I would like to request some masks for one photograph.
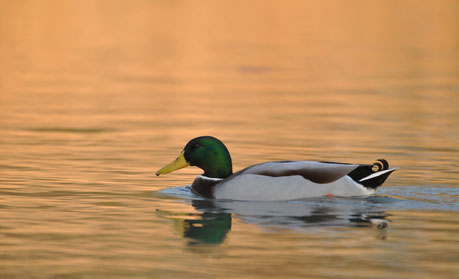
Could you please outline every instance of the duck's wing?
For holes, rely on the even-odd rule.
[[[274,177],[282,177],[299,175],[315,183],[323,184],[326,183],[330,183],[337,180],[350,173],[362,165],[337,163],[306,161],[280,161],[278,162],[270,162],[254,165],[235,173],[233,176],[248,174],[253,174]]]

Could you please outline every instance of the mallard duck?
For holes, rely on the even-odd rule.
[[[396,168],[389,169],[388,161],[380,159],[373,164],[355,164],[309,161],[283,161],[267,162],[254,165],[233,173],[231,156],[225,145],[219,139],[209,136],[202,136],[190,140],[176,159],[156,172],[156,176],[169,173],[188,166],[195,166],[200,168],[205,172],[195,179],[191,186],[193,191],[205,197],[215,199],[263,201],[290,200],[321,196],[361,196],[375,193],[377,187],[381,185]]]

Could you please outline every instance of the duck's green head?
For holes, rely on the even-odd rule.
[[[184,149],[178,157],[174,161],[157,171],[155,175],[165,174],[189,166],[196,166],[204,170],[204,175],[208,177],[219,178],[225,178],[232,174],[232,163],[230,155],[224,144],[219,140],[210,136],[201,136],[193,139],[187,143]]]

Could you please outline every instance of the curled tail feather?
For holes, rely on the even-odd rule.
[[[361,165],[348,174],[353,180],[365,187],[374,189],[382,185],[387,178],[392,172],[396,170],[396,168],[389,169],[389,165],[386,159],[379,159],[371,165]]]

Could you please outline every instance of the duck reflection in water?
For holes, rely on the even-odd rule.
[[[230,213],[216,211],[217,208],[212,206],[213,201],[207,200],[193,200],[192,204],[195,209],[202,212],[197,214],[188,214],[191,218],[178,218],[178,216],[183,216],[185,215],[162,210],[157,210],[158,215],[164,218],[173,220],[175,227],[183,237],[187,239],[189,245],[200,244],[204,243],[209,244],[219,244],[223,242],[228,232],[230,231],[232,222],[232,214]]]
[[[176,228],[184,238],[188,239],[188,245],[205,244],[219,244],[223,242],[231,228],[233,214],[246,223],[254,224],[266,228],[278,228],[297,229],[328,226],[333,227],[376,227],[378,239],[386,239],[387,220],[388,214],[379,211],[341,207],[334,207],[316,204],[312,205],[302,201],[280,202],[248,202],[204,200],[191,200],[191,205],[201,213],[191,214],[174,213],[157,209],[158,216],[173,220]],[[179,218],[186,215],[191,218]]]

